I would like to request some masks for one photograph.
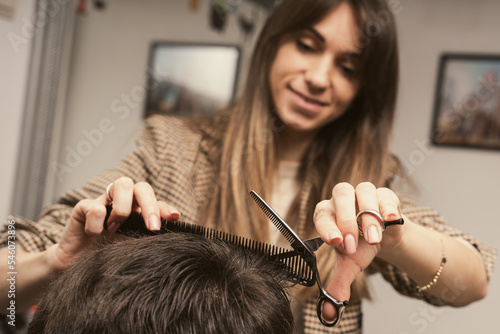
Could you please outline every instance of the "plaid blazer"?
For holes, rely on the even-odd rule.
[[[13,215],[8,219],[16,221],[16,242],[25,250],[31,252],[44,250],[51,245],[58,242],[73,209],[78,201],[88,198],[95,198],[104,193],[107,185],[122,176],[128,176],[136,182],[143,181],[150,183],[155,190],[158,199],[163,200],[176,207],[182,214],[183,220],[190,222],[202,222],[200,210],[209,198],[217,174],[213,162],[213,151],[219,148],[208,145],[205,136],[189,127],[184,120],[158,115],[149,118],[137,141],[137,149],[129,155],[113,170],[107,171],[89,181],[83,188],[67,192],[56,203],[45,208],[36,223]],[[417,206],[408,196],[400,195],[402,212],[413,221],[451,236],[463,238],[476,248],[482,257],[488,278],[491,276],[496,253],[493,249],[447,224],[434,210]],[[304,333],[361,333],[361,302],[350,303],[339,326],[334,328],[327,328],[318,321],[316,314],[316,299],[303,301]],[[369,272],[377,271],[402,294],[422,299],[437,306],[444,303],[428,294],[419,295],[415,284],[407,275],[391,265],[380,260],[376,260],[369,266]],[[7,245],[5,228],[0,234],[0,247]],[[307,201],[309,188],[306,186],[301,189],[304,206]],[[307,218],[302,209],[300,235],[303,231]]]

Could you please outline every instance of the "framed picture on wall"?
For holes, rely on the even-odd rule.
[[[500,149],[500,56],[486,55],[443,54],[440,59],[432,128],[431,139],[434,144],[439,145],[493,149]]]
[[[145,117],[155,113],[168,114],[184,117],[208,116],[217,110],[228,106],[232,101],[235,95],[240,59],[240,47],[233,45],[217,45],[170,42],[156,42],[151,45],[150,52],[150,59],[148,71],[148,81],[145,105]]]

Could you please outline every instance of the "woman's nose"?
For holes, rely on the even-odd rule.
[[[327,57],[321,57],[312,62],[309,67],[305,74],[305,79],[310,88],[318,90],[322,90],[328,88],[331,84],[331,75],[332,60]]]

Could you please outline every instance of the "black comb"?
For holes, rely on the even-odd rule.
[[[284,270],[290,274],[288,280],[293,283],[309,286],[314,285],[314,281],[312,273],[305,264],[296,252],[276,246],[267,244],[243,237],[202,226],[181,221],[168,221],[161,218],[161,229],[157,231],[151,231],[146,227],[142,216],[138,213],[132,213],[122,224],[116,233],[135,238],[175,232],[195,234],[210,239],[217,239],[229,244],[266,257],[270,260],[281,262],[284,266]],[[104,225],[107,229],[107,219],[112,208],[108,208],[108,211]]]

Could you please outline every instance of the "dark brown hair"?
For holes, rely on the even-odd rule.
[[[177,233],[168,233],[160,235],[99,245],[95,250],[90,251],[52,283],[38,305],[37,310],[29,327],[29,333],[176,333],[180,334],[257,333],[291,333],[293,329],[293,319],[288,296],[285,290],[287,275],[277,263],[217,240],[207,239],[196,235]]]

